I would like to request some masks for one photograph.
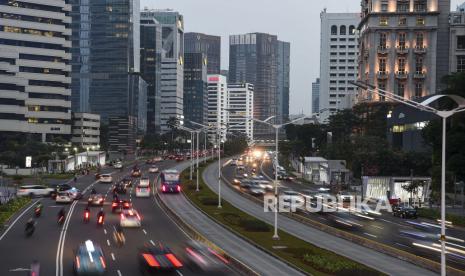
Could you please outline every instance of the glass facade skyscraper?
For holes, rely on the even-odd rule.
[[[200,33],[186,33],[184,41],[185,49],[185,53],[202,53],[206,56],[207,60],[207,74],[221,74],[221,37],[219,36],[208,35]]]
[[[184,58],[184,116],[187,121],[191,121],[203,124],[207,124],[208,114],[208,101],[207,78],[207,57],[202,53],[185,53]]]
[[[277,99],[278,103],[278,116],[281,120],[281,122],[285,122],[289,120],[289,105],[290,83],[290,42],[278,41],[277,53],[278,63],[278,95]]]

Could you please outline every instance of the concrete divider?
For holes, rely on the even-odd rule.
[[[440,263],[424,258],[402,250],[362,237],[335,228],[321,223],[306,217],[302,215],[304,211],[298,210],[300,214],[292,213],[279,213],[314,228],[333,235],[385,254],[411,263],[429,270],[440,273]],[[222,176],[222,180],[229,185],[232,190],[259,205],[263,206],[263,201],[260,199],[242,191],[239,189],[228,180]],[[451,267],[447,267],[447,275],[459,275],[464,276],[465,272]]]
[[[172,210],[166,206],[164,202],[160,197],[158,193],[155,193],[155,198],[161,207],[175,222],[188,236],[194,240],[200,241],[206,244],[218,252],[226,258],[229,262],[229,263],[235,270],[244,275],[258,276],[259,274],[245,264],[234,258],[227,253],[194,229],[193,227],[186,223]]]

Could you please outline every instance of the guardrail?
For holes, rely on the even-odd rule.
[[[299,214],[291,213],[279,213],[281,214],[309,226],[360,245],[377,251],[398,259],[406,261],[432,271],[439,273],[441,270],[440,263],[415,255],[411,253],[394,248],[390,246],[355,235],[318,222]],[[230,186],[235,192],[259,205],[263,206],[263,201],[249,194],[244,192],[239,189],[223,176],[222,175],[222,180]],[[447,275],[465,275],[465,272],[451,267],[447,267]],[[296,212],[303,213],[300,209]]]

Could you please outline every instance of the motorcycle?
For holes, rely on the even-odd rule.
[[[63,215],[61,215],[58,219],[58,225],[61,226],[63,225],[65,220],[65,216]]]
[[[28,237],[32,236],[33,232],[34,234],[35,228],[34,224],[28,224],[25,229],[25,233],[26,237]]]
[[[84,214],[84,223],[88,223],[90,219],[90,211],[88,210],[86,210]]]
[[[105,215],[102,214],[98,215],[97,224],[97,225],[102,226],[104,222],[104,216]]]
[[[41,208],[40,207],[36,207],[34,213],[35,213],[35,217],[37,217],[37,218],[41,216]]]

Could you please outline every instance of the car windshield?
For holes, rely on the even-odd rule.
[[[70,194],[66,192],[61,192],[57,194],[59,194],[59,196],[67,196]]]

